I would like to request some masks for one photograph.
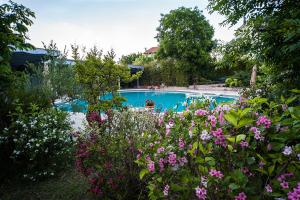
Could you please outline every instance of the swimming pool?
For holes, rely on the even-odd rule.
[[[128,91],[124,90],[120,91],[120,95],[126,98],[128,100],[122,104],[125,106],[137,108],[141,108],[145,106],[145,101],[149,99],[155,101],[155,109],[162,111],[172,109],[175,111],[179,112],[185,109],[186,105],[187,99],[191,97],[199,97],[204,96],[197,93],[165,91],[160,91],[142,90]],[[85,100],[75,100],[71,102],[64,102],[55,104],[60,109],[65,111],[74,112],[87,112],[87,108],[88,104]],[[232,102],[238,97],[230,96],[203,95],[207,97],[214,99],[218,104],[224,102]],[[111,94],[108,94],[100,98],[105,100],[113,98]]]

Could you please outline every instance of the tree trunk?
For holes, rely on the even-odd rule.
[[[252,72],[250,82],[250,86],[255,86],[257,74],[257,67],[255,64],[252,69]]]

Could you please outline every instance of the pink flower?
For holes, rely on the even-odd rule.
[[[170,134],[171,129],[168,127],[166,129],[166,136],[168,137]]]
[[[163,123],[163,118],[161,116],[158,121],[158,125],[161,126]]]
[[[147,166],[148,166],[148,168],[149,172],[153,173],[155,170],[155,166],[154,162],[150,160]]]
[[[168,125],[172,128],[175,124],[174,120],[172,119],[170,119]]]
[[[207,115],[208,112],[207,111],[202,109],[199,109],[195,111],[195,115],[198,116],[203,116]]]
[[[206,198],[207,191],[204,187],[200,188],[198,185],[195,189],[195,191],[196,195],[199,200],[205,200]]]
[[[210,121],[212,127],[215,127],[217,122],[217,120],[215,116],[213,115],[209,115],[208,117],[208,121]]]
[[[169,191],[169,187],[170,188],[168,184],[166,186],[165,184],[164,191],[163,192],[164,196],[168,196]]]
[[[247,148],[249,146],[248,142],[243,140],[243,141],[240,142],[240,146],[243,148]]]
[[[250,130],[251,131],[254,133],[254,138],[257,140],[263,141],[264,139],[263,135],[262,137],[261,134],[261,133],[259,129],[255,127],[251,127]]]
[[[271,120],[269,119],[265,116],[260,116],[256,123],[258,127],[260,125],[264,125],[265,128],[269,128],[271,125]]]
[[[179,164],[180,166],[184,166],[188,161],[187,161],[186,157],[183,157],[179,158]]]
[[[165,148],[164,147],[160,147],[157,149],[157,153],[160,154],[160,153],[164,152]]]
[[[220,125],[222,125],[226,122],[225,121],[223,117],[224,113],[225,112],[221,111],[218,117]]]
[[[235,195],[235,200],[246,200],[247,198],[246,194],[243,192],[239,193],[236,197]]]
[[[268,186],[267,184],[265,188],[268,193],[272,193],[272,191],[273,191],[271,186],[268,184]]]
[[[288,182],[284,181],[280,183],[281,187],[284,189],[288,189],[289,187]]]
[[[176,158],[176,154],[172,152],[170,152],[168,158],[168,160],[169,164],[174,166],[175,165],[177,161]]]
[[[211,176],[216,177],[220,179],[222,179],[224,176],[221,171],[215,170],[216,169],[211,169],[209,173]]]
[[[226,143],[225,138],[224,136],[221,128],[219,128],[215,131],[210,132],[212,133],[212,134],[215,138],[215,139],[214,143],[218,145],[220,145],[224,147],[226,147]]]
[[[180,149],[183,149],[185,145],[185,144],[182,138],[179,138],[179,144],[178,145]]]
[[[160,172],[162,172],[164,169],[164,159],[162,158],[160,158],[159,161]]]
[[[297,185],[292,191],[288,192],[288,200],[299,200],[300,198],[300,183],[299,181]]]

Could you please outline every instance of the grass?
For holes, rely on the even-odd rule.
[[[0,189],[0,200],[93,200],[96,198],[87,191],[89,187],[87,181],[84,177],[74,170],[69,170],[62,173],[58,177],[39,182],[33,183],[22,183],[10,182],[6,184],[1,184]]]

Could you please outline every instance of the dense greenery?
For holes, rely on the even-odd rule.
[[[89,179],[90,185],[90,192],[103,199],[145,199],[146,190],[145,186],[139,178],[139,167],[134,163],[138,151],[136,147],[140,137],[144,132],[155,131],[155,125],[156,117],[148,112],[140,112],[125,111],[121,112],[114,112],[113,117],[100,121],[95,116],[89,119],[90,125],[84,132],[78,133],[78,138],[79,142],[77,146],[76,159],[76,166],[79,171]]]
[[[213,28],[205,18],[201,11],[196,7],[193,9],[182,7],[178,8],[178,9],[170,11],[170,13],[163,15],[160,21],[160,25],[157,29],[158,33],[156,37],[159,43],[158,58],[172,58],[180,68],[182,73],[188,74],[188,83],[191,84],[198,82],[199,76],[205,76],[210,69],[211,58],[209,54],[215,43],[212,39],[214,32]]]
[[[0,139],[1,159],[5,165],[1,165],[1,169],[0,178],[13,174],[19,176],[22,178],[34,181],[45,177],[54,176],[59,169],[63,169],[69,163],[72,153],[72,141],[70,135],[70,123],[67,117],[67,113],[53,109],[48,109],[42,110],[33,104],[28,111],[24,112],[21,106],[17,106],[15,112],[11,113],[13,122],[10,126],[4,129]]]
[[[82,86],[84,97],[89,103],[89,110],[101,110],[103,107],[102,103],[106,104],[110,104],[110,101],[99,101],[100,96],[108,93],[112,93],[113,97],[113,103],[120,104],[119,100],[123,100],[117,96],[117,90],[120,89],[119,86],[120,81],[131,81],[139,77],[142,72],[132,75],[128,66],[119,65],[114,61],[115,55],[113,50],[109,51],[106,55],[103,55],[102,50],[99,50],[95,47],[91,49],[83,59],[79,59],[79,50],[78,46],[74,45],[72,46],[73,52],[73,57],[76,63],[75,66],[75,76],[78,83]]]
[[[299,60],[300,56],[300,46],[299,42],[300,36],[299,30],[300,24],[299,20],[300,16],[300,2],[291,0],[257,0],[242,1],[228,0],[210,0],[208,8],[209,8],[211,12],[218,12],[226,17],[224,23],[232,25],[236,24],[242,19],[244,19],[244,25],[236,32],[237,36],[237,40],[244,44],[242,54],[252,58],[258,63],[259,71],[262,73],[261,82],[271,93],[286,93],[288,90],[299,86],[300,82]]]

